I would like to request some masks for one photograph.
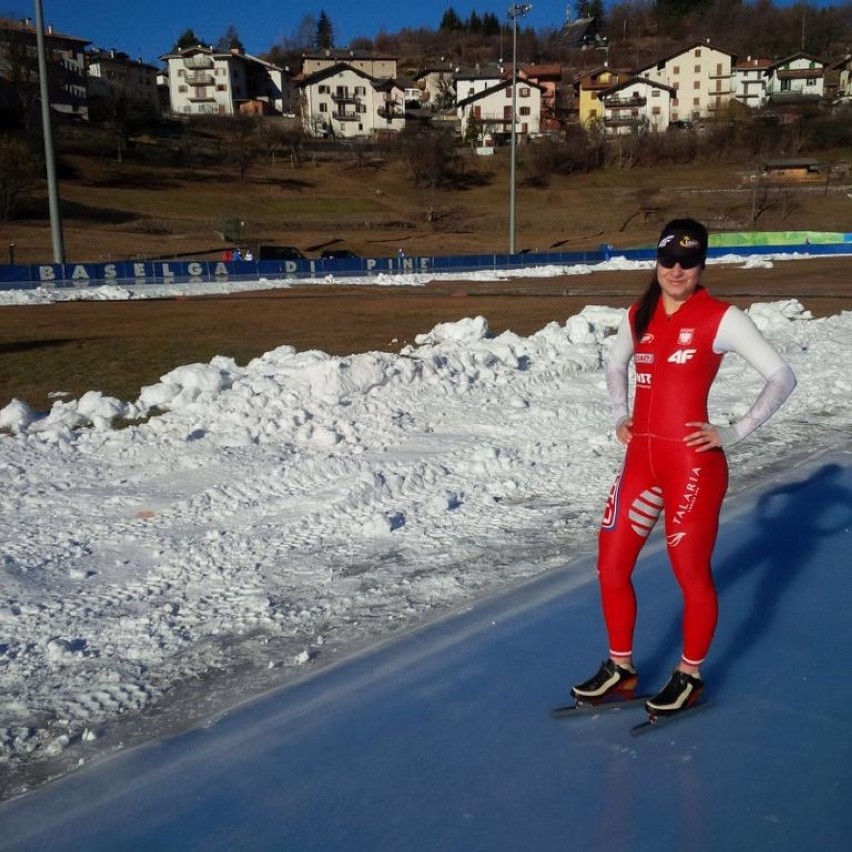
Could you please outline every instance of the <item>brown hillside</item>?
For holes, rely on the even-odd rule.
[[[72,262],[183,256],[217,256],[228,243],[223,237],[243,222],[235,242],[246,244],[265,242],[294,245],[313,257],[325,246],[347,247],[364,256],[388,256],[401,247],[410,255],[507,252],[508,248],[508,150],[484,158],[462,151],[464,189],[432,189],[415,186],[403,161],[379,150],[358,148],[336,153],[307,153],[295,167],[286,156],[253,165],[242,180],[222,152],[222,138],[187,135],[173,143],[138,140],[132,158],[119,163],[106,136],[81,130],[62,146],[60,191],[66,259]],[[852,219],[852,162],[847,154],[822,154],[823,162],[832,166],[832,182],[775,188],[768,207],[754,224],[755,189],[742,181],[745,167],[720,164],[601,170],[585,174],[547,176],[544,187],[528,187],[534,146],[518,147],[517,250],[571,250],[596,247],[604,241],[624,248],[649,243],[667,218],[688,214],[706,221],[713,230],[848,230]],[[46,262],[52,258],[45,188],[37,188],[26,219],[1,223],[0,253],[14,242],[16,263]],[[172,144],[185,165],[154,165]]]

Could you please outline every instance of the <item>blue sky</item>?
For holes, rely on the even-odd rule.
[[[475,9],[480,15],[490,11],[503,19],[510,0],[427,0],[410,3],[399,0],[369,0],[360,3],[340,0],[246,0],[241,3],[230,0],[42,0],[45,24],[52,24],[56,30],[90,40],[95,47],[114,48],[157,65],[159,56],[167,52],[181,33],[191,27],[199,37],[211,42],[222,35],[230,24],[234,24],[248,53],[262,53],[283,39],[294,37],[305,15],[317,16],[324,10],[333,23],[336,45],[342,47],[358,36],[373,37],[383,30],[393,34],[404,27],[437,29],[445,9],[452,7],[464,19]],[[559,26],[565,19],[566,2],[537,0],[526,19],[526,25],[537,29]],[[34,16],[33,0],[0,0],[0,14],[13,13],[19,17]],[[812,5],[830,5],[819,0]]]
[[[234,24],[248,53],[263,53],[283,38],[294,36],[305,15],[318,16],[323,9],[333,22],[336,46],[346,46],[351,39],[361,36],[374,37],[383,29],[391,33],[406,27],[426,27],[437,29],[444,11],[452,6],[463,19],[475,8],[479,14],[490,12],[503,16],[510,3],[506,0],[419,0],[415,4],[391,0],[369,0],[362,2],[335,0],[230,0],[65,0],[42,0],[45,24],[52,24],[56,30],[90,40],[98,47],[115,48],[150,62],[167,52],[180,34],[189,27],[206,40],[215,41],[230,24]],[[527,20],[536,28],[558,25],[564,18],[564,4],[553,0],[540,0]],[[11,10],[32,17],[34,4],[18,0],[0,0],[0,10]]]

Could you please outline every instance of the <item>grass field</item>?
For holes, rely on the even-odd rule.
[[[646,285],[648,272],[600,272],[593,275],[490,283],[465,282],[433,284],[423,287],[307,287],[276,291],[261,291],[225,297],[116,302],[77,302],[25,307],[0,307],[0,408],[16,397],[43,411],[51,406],[51,393],[62,392],[76,399],[87,390],[98,390],[126,401],[136,400],[140,389],[179,365],[209,361],[214,354],[233,357],[239,364],[284,344],[341,355],[373,350],[395,352],[438,323],[483,315],[495,334],[507,329],[526,336],[554,321],[561,323],[590,303],[626,307]],[[768,269],[742,270],[735,267],[710,267],[704,279],[713,292],[745,308],[756,301],[797,298],[817,317],[852,309],[852,258],[837,257],[822,260],[790,261]]]
[[[376,349],[394,351],[437,323],[482,313],[496,332],[507,328],[526,335],[554,320],[561,322],[588,303],[627,305],[644,285],[646,273],[605,273],[581,280],[564,278],[491,285],[432,285],[426,288],[308,288],[217,299],[82,303],[0,308],[0,408],[14,396],[42,410],[50,406],[50,393],[65,392],[73,398],[93,388],[129,401],[171,368],[223,354],[242,362],[282,344],[340,354]],[[307,159],[296,168],[286,159],[254,167],[242,182],[225,166],[168,167],[114,162],[103,147],[87,154],[64,154],[60,189],[67,260],[100,261],[138,257],[217,256],[226,244],[221,237],[229,222],[242,221],[242,244],[265,242],[295,245],[312,256],[328,245],[350,248],[365,256],[389,256],[402,246],[409,255],[503,252],[508,249],[508,164],[505,150],[485,159],[465,152],[465,169],[478,176],[469,189],[435,192],[414,186],[402,161],[391,159]],[[546,187],[526,187],[523,147],[519,153],[516,232],[518,250],[595,248],[604,241],[623,248],[651,243],[667,218],[689,214],[707,222],[712,230],[848,230],[852,219],[852,176],[828,185],[786,188],[755,224],[751,222],[755,191],[742,182],[742,168],[723,165],[598,171],[587,174],[551,177]],[[850,308],[849,259],[782,264],[773,270],[740,271],[715,267],[708,276],[711,286],[744,302],[795,295],[818,316]],[[0,251],[14,242],[16,263],[37,263],[52,259],[50,231],[43,216],[2,223]],[[826,158],[836,164],[849,160],[849,151]],[[33,209],[47,211],[42,197]]]

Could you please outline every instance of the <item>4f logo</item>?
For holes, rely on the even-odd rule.
[[[693,358],[698,351],[695,349],[680,349],[672,353],[667,360],[670,363],[685,364]]]

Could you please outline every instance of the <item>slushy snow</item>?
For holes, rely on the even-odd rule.
[[[208,363],[178,366],[131,401],[119,401],[92,390],[75,400],[59,398],[45,415],[16,399],[0,410],[0,499],[3,511],[0,604],[0,759],[6,770],[1,795],[29,784],[33,768],[60,761],[58,772],[101,751],[211,715],[230,704],[489,591],[557,567],[589,573],[588,561],[571,562],[593,551],[600,513],[623,452],[614,437],[602,369],[623,310],[591,306],[526,338],[509,332],[493,336],[483,316],[435,326],[396,354],[372,352],[339,357],[284,345],[244,365],[219,355]],[[848,440],[852,394],[852,312],[816,320],[796,300],[754,305],[748,313],[794,368],[800,383],[790,400],[768,424],[730,451],[733,492],[807,453]],[[760,391],[761,379],[736,356],[726,357],[711,397],[711,419],[724,424],[742,415]],[[34,301],[94,294],[29,290]]]

